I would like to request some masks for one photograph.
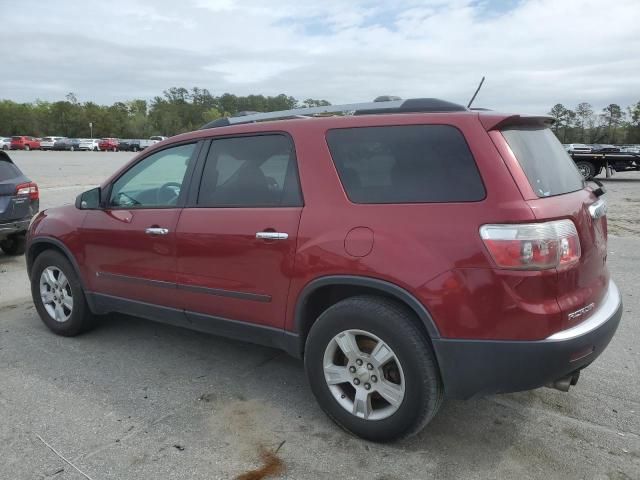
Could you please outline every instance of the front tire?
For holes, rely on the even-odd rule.
[[[0,241],[0,247],[4,253],[8,255],[15,256],[21,255],[25,253],[26,243],[26,239],[24,234],[10,237],[4,240]]]
[[[24,149],[25,151],[29,151],[30,150],[30,146],[29,145],[25,145]]]
[[[420,431],[433,417],[441,404],[443,389],[433,352],[425,334],[417,327],[415,315],[403,305],[389,299],[372,296],[359,296],[343,300],[326,310],[313,325],[307,338],[305,352],[305,368],[311,388],[318,402],[327,415],[344,429],[367,440],[385,442],[407,437]]]
[[[94,317],[89,308],[82,287],[74,269],[66,257],[54,250],[47,250],[39,255],[34,262],[31,272],[31,290],[34,303],[42,321],[50,330],[59,335],[66,336],[75,336],[92,327],[94,323]]]

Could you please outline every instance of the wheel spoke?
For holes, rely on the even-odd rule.
[[[42,277],[49,286],[53,288],[57,285],[57,279],[55,278],[53,270],[50,268],[48,268],[43,272]]]
[[[368,392],[361,388],[357,388],[354,400],[352,414],[360,418],[367,419],[371,413],[371,405],[369,392]]]
[[[67,277],[66,277],[62,271],[59,271],[58,279],[58,283],[60,287],[60,288],[64,289],[67,287],[68,283]]]
[[[346,367],[333,364],[329,364],[324,366],[324,371],[326,382],[330,385],[334,385],[344,383],[349,383],[351,380],[351,378]]]
[[[342,333],[335,337],[335,339],[343,353],[346,357],[352,360],[361,353],[358,346],[356,342],[355,336],[350,332],[347,331]]]
[[[379,341],[371,353],[371,357],[374,359],[378,366],[382,366],[389,361],[394,358],[394,355],[390,348],[383,342]]]
[[[61,304],[57,304],[55,307],[55,319],[60,322],[64,321],[66,316],[64,312],[64,310]]]
[[[44,304],[47,304],[53,302],[53,294],[51,291],[43,290],[41,288],[41,297]]]
[[[65,293],[63,294],[62,305],[65,307],[70,311],[72,311],[73,307],[73,298]]]
[[[383,379],[375,386],[375,390],[391,405],[395,407],[400,406],[404,396],[403,388],[399,385],[392,383],[385,379]]]

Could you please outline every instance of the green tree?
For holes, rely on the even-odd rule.
[[[607,126],[608,143],[612,144],[616,142],[617,138],[617,127],[621,124],[624,119],[624,113],[620,106],[616,104],[611,104],[602,109],[602,117]]]
[[[577,126],[580,128],[580,143],[587,143],[587,139],[585,133],[587,127],[593,116],[593,109],[590,103],[586,102],[582,102],[577,105],[575,110]]]

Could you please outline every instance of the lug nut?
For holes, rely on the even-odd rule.
[[[359,385],[360,384],[360,380],[357,378],[353,380],[353,382],[355,385]]]
[[[351,373],[355,373],[356,372],[356,368],[354,366],[350,366],[349,369],[349,370]]]
[[[363,365],[363,361],[361,359],[357,359],[356,362],[357,365],[359,366]]]
[[[371,385],[369,383],[365,383],[364,387],[366,390],[370,390],[371,389]]]
[[[374,367],[373,366],[371,363],[368,363],[367,366],[368,370],[373,370]]]
[[[376,381],[377,383],[377,376],[373,375],[371,377],[371,381],[375,383]]]

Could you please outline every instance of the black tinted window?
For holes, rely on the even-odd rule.
[[[485,192],[476,164],[461,132],[454,127],[441,125],[412,125],[402,126],[356,128],[332,130],[326,136],[335,165],[348,197],[355,203],[409,203],[477,201],[484,198]]]
[[[539,197],[553,196],[583,189],[583,180],[574,163],[552,131],[546,128],[521,128],[506,129],[502,133],[508,144],[525,173],[532,188]]]
[[[10,180],[18,177],[22,175],[19,169],[12,163],[4,160],[0,160],[0,181]]]
[[[200,206],[217,207],[263,207],[298,206],[302,204],[293,145],[286,135],[261,135],[213,140],[207,157],[200,188],[198,202]]]

